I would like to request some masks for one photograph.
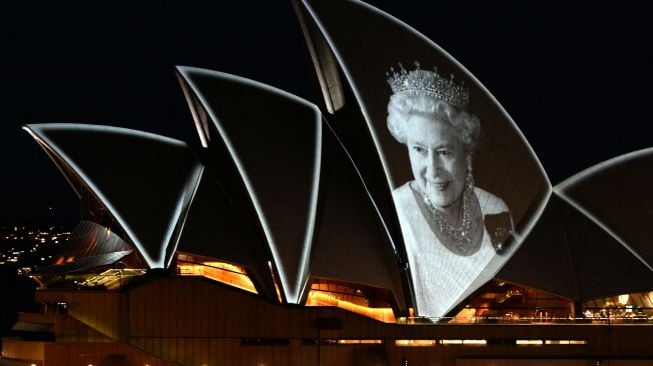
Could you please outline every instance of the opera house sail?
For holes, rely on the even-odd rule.
[[[608,358],[616,364],[653,364],[651,320],[653,310],[653,252],[647,244],[653,215],[632,216],[632,208],[645,212],[653,204],[646,188],[653,174],[653,150],[644,150],[601,163],[553,187],[537,155],[507,112],[475,76],[439,46],[399,20],[362,2],[304,0],[293,3],[316,73],[314,77],[325,99],[318,105],[274,87],[222,72],[178,65],[175,72],[199,138],[192,143],[137,130],[91,124],[29,124],[24,127],[55,164],[81,201],[82,219],[53,264],[39,268],[31,275],[39,285],[35,298],[42,312],[22,315],[14,330],[23,336],[3,339],[2,358],[38,365],[414,365],[532,365],[582,365]]]

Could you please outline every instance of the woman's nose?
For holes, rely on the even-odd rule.
[[[436,154],[430,153],[427,160],[426,174],[428,179],[434,179],[438,177],[442,172],[442,168],[441,163],[439,158]]]

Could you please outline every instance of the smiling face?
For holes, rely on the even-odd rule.
[[[464,189],[468,157],[459,138],[453,128],[445,122],[425,115],[414,115],[407,121],[406,130],[406,142],[413,174],[418,187],[437,209],[446,209],[460,198]]]

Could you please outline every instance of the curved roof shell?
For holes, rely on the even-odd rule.
[[[189,205],[199,183],[204,168],[184,142],[157,135],[128,129],[107,126],[72,124],[32,124],[24,127],[48,153],[58,167],[65,167],[90,189],[108,210],[137,249],[150,268],[165,268],[169,264],[176,247],[179,235],[182,229]]]
[[[293,95],[253,81],[213,71],[184,67],[178,67],[180,80],[195,121],[202,144],[209,148],[207,162],[213,171],[235,173],[241,180],[235,184],[227,183],[230,196],[244,212],[249,205],[254,209],[256,221],[250,227],[260,227],[276,267],[285,299],[291,303],[302,303],[310,276],[334,278],[386,288],[392,288],[401,295],[401,281],[390,239],[357,169],[333,132],[324,121],[317,107]],[[223,161],[225,149],[234,165],[225,167]],[[234,185],[244,187],[247,194],[243,197]],[[402,295],[394,300],[401,307],[405,307]],[[350,212],[349,216],[343,217],[342,212]]]

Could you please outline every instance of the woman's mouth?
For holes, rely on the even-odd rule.
[[[429,183],[432,187],[439,191],[442,191],[447,189],[450,183],[451,182],[447,181],[445,182],[433,182]]]

